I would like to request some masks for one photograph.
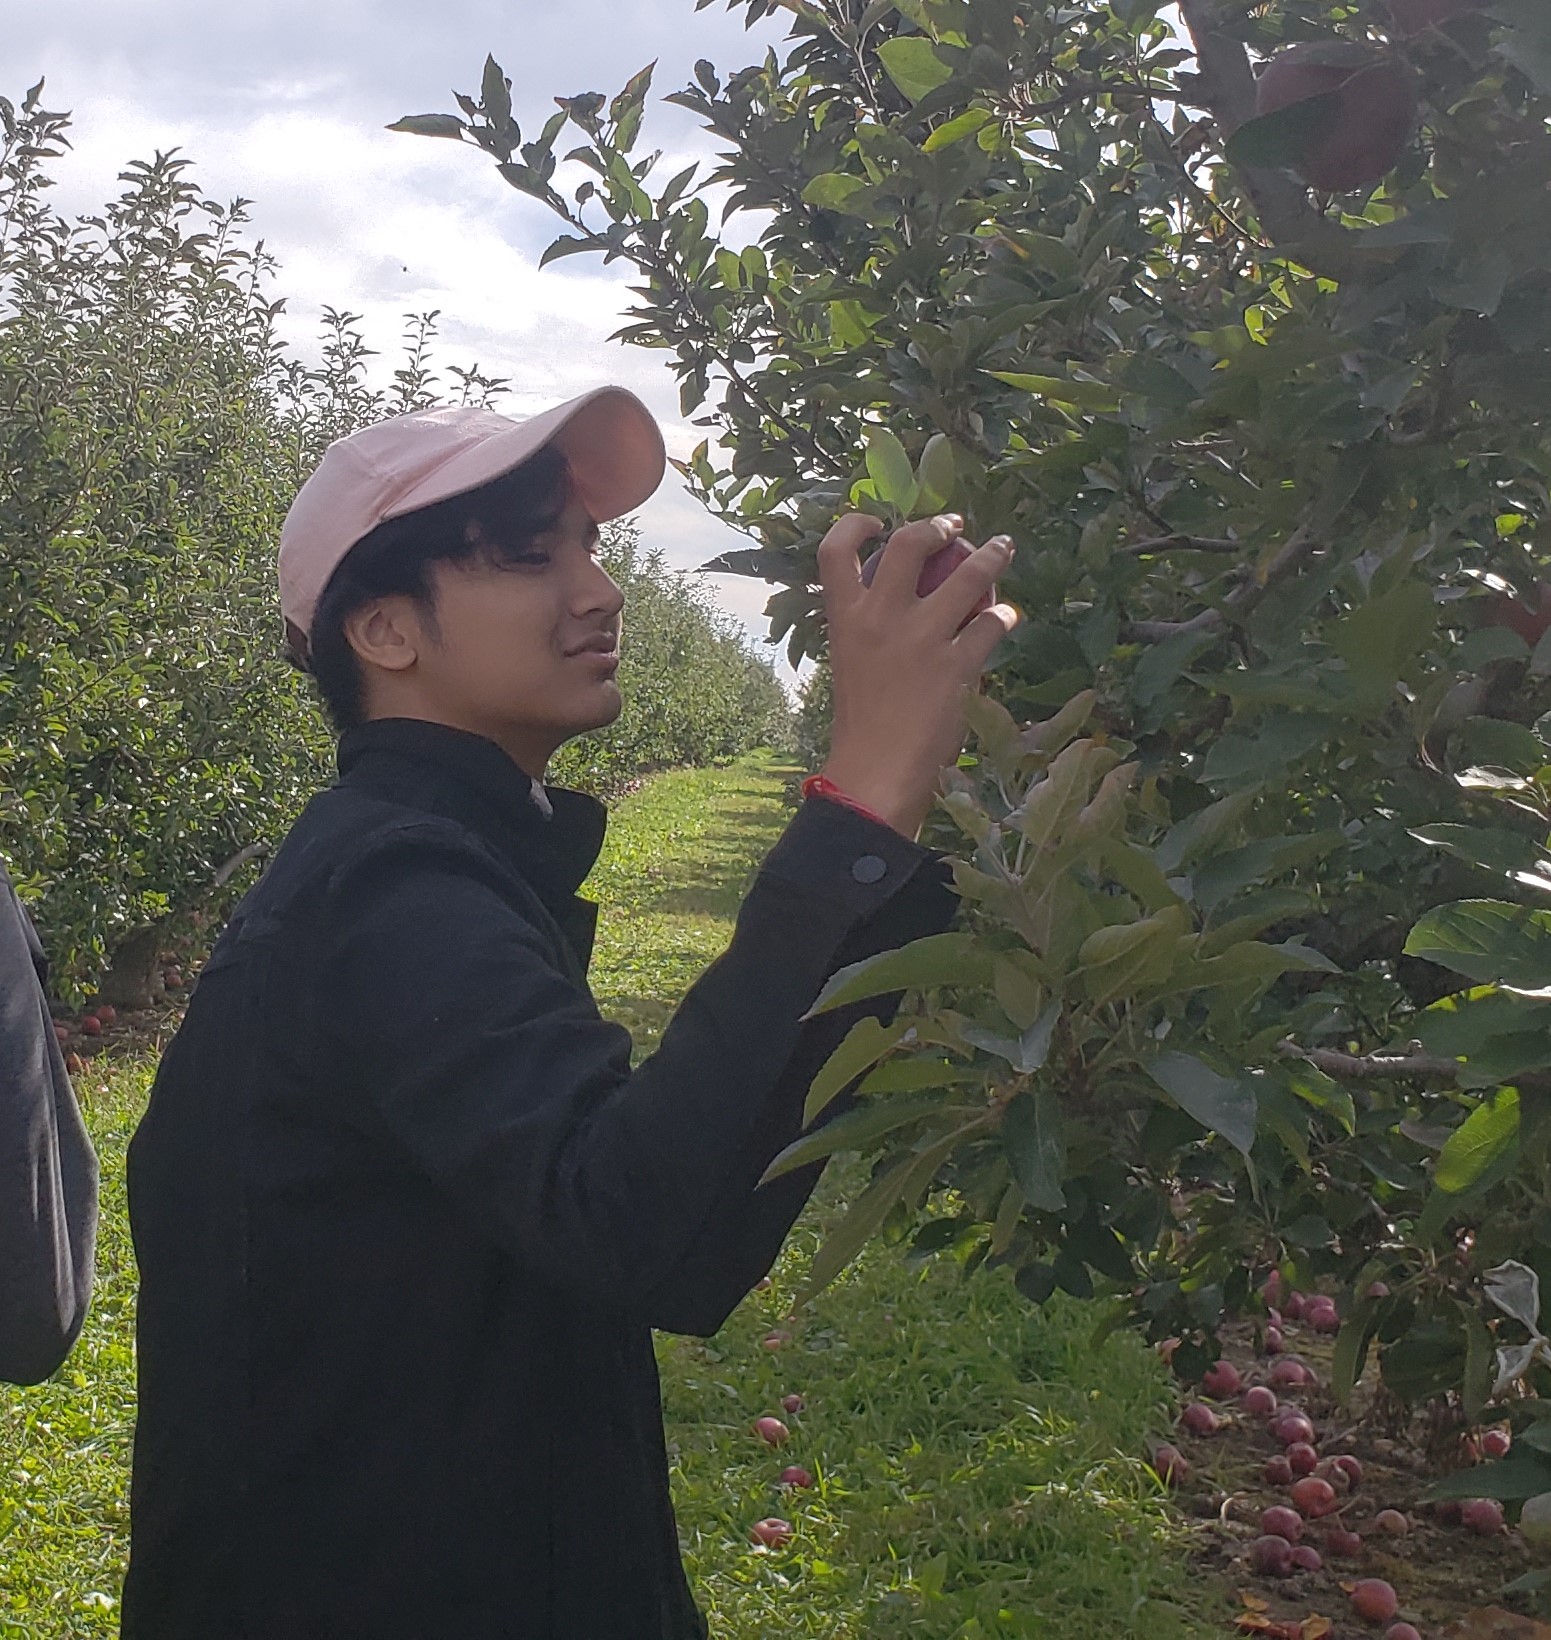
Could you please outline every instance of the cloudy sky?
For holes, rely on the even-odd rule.
[[[452,90],[476,92],[486,51],[494,53],[513,81],[514,109],[525,130],[538,128],[557,94],[614,90],[654,58],[659,63],[641,149],[663,148],[663,176],[713,150],[691,115],[658,100],[688,83],[695,58],[708,57],[725,71],[757,60],[782,31],[769,22],[749,34],[721,0],[698,14],[690,0],[272,0],[225,6],[204,0],[23,0],[7,9],[4,94],[16,101],[37,78],[47,76],[44,106],[73,111],[72,152],[54,200],[63,210],[95,210],[111,193],[123,162],[176,146],[196,161],[199,182],[214,198],[251,198],[253,226],[282,262],[276,290],[288,299],[287,334],[299,351],[310,351],[324,304],[362,313],[372,344],[391,355],[407,312],[441,309],[441,359],[513,379],[502,408],[525,414],[607,380],[633,387],[663,420],[671,454],[684,455],[703,434],[680,421],[675,385],[659,354],[608,343],[627,301],[627,273],[580,256],[537,271],[538,256],[555,233],[547,210],[504,185],[485,156],[452,144],[387,133],[382,127],[403,114],[453,110]],[[646,535],[677,567],[693,567],[743,539],[703,514],[673,475],[640,516]],[[718,599],[760,637],[764,584],[713,576]]]

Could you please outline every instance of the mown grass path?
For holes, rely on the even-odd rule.
[[[1219,1632],[1193,1622],[1182,1532],[1138,1456],[1169,1414],[1169,1387],[1154,1355],[1129,1336],[1092,1347],[1093,1310],[1071,1303],[1035,1313],[997,1273],[962,1281],[952,1262],[911,1269],[894,1251],[875,1250],[825,1296],[792,1345],[773,1355],[758,1342],[783,1315],[804,1263],[856,1177],[834,1168],[781,1260],[772,1291],[753,1294],[714,1341],[661,1337],[659,1351],[675,1493],[687,1563],[717,1640],[895,1640],[987,1640],[1048,1635],[1053,1640],[1167,1639]],[[133,1266],[123,1209],[123,1151],[147,1091],[152,1060],[146,1055],[93,1064],[81,1084],[104,1167],[104,1221],[97,1298],[80,1348],[48,1386],[0,1392],[0,1635],[33,1640],[104,1640],[117,1632],[117,1597],[127,1542],[126,1480],[133,1407]],[[725,945],[746,883],[788,819],[789,770],[764,757],[720,769],[663,774],[616,809],[605,854],[586,890],[604,903],[592,978],[605,1012],[629,1024],[648,1053],[678,998]],[[762,1446],[749,1426],[790,1391],[807,1398],[779,1455]],[[748,1545],[748,1526],[774,1513],[796,1524],[792,1547],[772,1555]],[[785,1463],[804,1464],[818,1479],[813,1491],[783,1494],[775,1480]],[[598,1522],[598,1554],[608,1554],[608,1522]]]

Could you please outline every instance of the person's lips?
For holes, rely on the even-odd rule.
[[[571,655],[594,654],[618,658],[618,640],[614,634],[597,634],[567,652]]]

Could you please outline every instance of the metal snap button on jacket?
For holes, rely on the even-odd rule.
[[[859,857],[851,867],[851,874],[858,883],[868,884],[877,882],[886,874],[886,862],[878,856],[869,854]]]

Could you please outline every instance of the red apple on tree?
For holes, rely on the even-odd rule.
[[[1416,89],[1410,69],[1398,61],[1377,57],[1354,43],[1330,40],[1304,43],[1283,48],[1270,58],[1257,80],[1256,114],[1265,116],[1314,98],[1334,94],[1337,100],[1329,113],[1306,133],[1294,167],[1309,185],[1328,192],[1348,192],[1376,183],[1395,168],[1411,134],[1416,115]]]
[[[957,537],[927,557],[920,571],[916,586],[916,596],[925,597],[942,585],[975,548],[963,537]],[[880,547],[871,554],[861,567],[860,576],[864,587],[872,584],[886,548]],[[993,607],[995,600],[992,590],[987,589],[965,620],[965,625],[980,613]]]

